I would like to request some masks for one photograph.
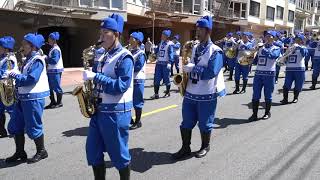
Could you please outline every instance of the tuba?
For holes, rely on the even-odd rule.
[[[8,107],[9,106],[13,105],[16,99],[15,92],[15,88],[14,79],[7,77],[0,81],[0,97],[3,104]],[[7,57],[7,71],[12,70],[12,65],[10,59],[11,56],[14,56],[14,53],[10,52],[9,54],[8,52],[6,59]]]
[[[77,97],[80,109],[81,112],[83,116],[87,118],[91,118],[94,113],[96,112],[97,104],[97,97],[95,96],[94,89],[94,85],[92,80],[88,80],[83,83],[83,85],[79,86],[78,86],[73,90],[72,95]],[[95,53],[95,47],[99,45],[98,43],[94,45],[87,48],[83,50],[82,54],[83,64],[84,70],[88,70],[90,65],[90,60],[94,59]]]
[[[186,89],[188,81],[188,74],[184,72],[177,74],[173,77],[173,83],[177,86],[178,86],[179,91],[181,96],[184,96]],[[195,44],[197,43],[194,41],[187,41],[184,45],[182,51],[182,63],[183,65],[187,65],[189,62],[190,57],[191,59],[192,54],[192,50]]]

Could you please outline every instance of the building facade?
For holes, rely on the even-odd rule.
[[[0,15],[1,35],[11,35],[16,38],[18,47],[23,35],[29,32],[37,32],[46,36],[53,31],[59,31],[61,35],[61,40],[59,43],[63,52],[65,67],[73,67],[82,66],[81,54],[83,49],[95,43],[98,39],[100,21],[104,18],[113,13],[121,13],[126,21],[124,33],[122,35],[122,42],[124,45],[128,44],[129,34],[134,31],[142,31],[145,35],[145,39],[148,37],[157,44],[159,43],[162,30],[169,28],[176,34],[180,35],[182,43],[195,38],[196,34],[195,27],[195,23],[198,18],[204,15],[211,15],[214,19],[214,29],[212,35],[212,40],[218,40],[224,37],[227,32],[244,31],[250,31],[254,32],[256,36],[260,36],[264,30],[271,29],[282,29],[291,32],[295,30],[317,30],[319,25],[320,10],[319,0],[128,0],[124,1],[116,0],[0,0]],[[46,52],[49,47],[43,47]]]

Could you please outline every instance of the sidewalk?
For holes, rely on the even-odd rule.
[[[70,86],[80,84],[83,82],[82,79],[82,74],[83,68],[65,68],[63,73],[62,76],[61,84],[63,87],[66,86]],[[154,72],[154,70],[155,64],[149,64],[151,63],[147,64],[146,71],[147,74],[153,74]]]

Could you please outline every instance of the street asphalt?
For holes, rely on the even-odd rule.
[[[249,123],[245,122],[252,113],[250,107],[252,95],[252,72],[246,94],[230,95],[219,99],[214,128],[211,141],[211,150],[206,157],[199,159],[193,157],[177,162],[171,160],[170,155],[181,147],[181,140],[179,130],[179,125],[181,121],[181,110],[182,98],[177,92],[177,88],[172,84],[171,97],[157,100],[147,100],[153,94],[152,77],[148,76],[146,83],[145,96],[146,97],[144,112],[148,114],[142,119],[143,127],[130,132],[130,150],[132,157],[132,180],[139,180],[275,180],[279,179],[288,180],[320,180],[320,84],[315,92],[307,90],[311,84],[311,71],[308,71],[303,91],[297,104],[282,105],[278,102],[282,99],[281,91],[284,79],[281,78],[275,88],[271,119]],[[46,110],[43,118],[45,133],[45,143],[50,157],[32,165],[24,163],[20,164],[4,164],[3,159],[13,154],[15,149],[13,138],[0,139],[0,180],[89,180],[93,179],[92,169],[88,166],[86,161],[85,144],[89,121],[80,114],[77,101],[70,93],[74,86],[64,87],[65,94],[63,98],[64,107],[58,109]],[[106,153],[105,159],[107,166],[106,179],[113,180],[119,179],[117,170],[113,167]],[[196,152],[200,147],[200,140],[199,131],[197,126],[193,132],[191,149]],[[36,150],[33,142],[27,138],[25,149],[29,157],[33,156]],[[226,83],[228,93],[231,94],[234,89],[234,82],[228,81]],[[263,116],[262,102],[258,116]],[[162,86],[160,90],[161,96],[166,87]],[[293,93],[289,93],[289,98],[293,99]]]

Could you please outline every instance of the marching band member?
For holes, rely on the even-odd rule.
[[[223,51],[211,41],[210,36],[212,29],[212,18],[208,16],[204,16],[198,20],[196,24],[199,35],[200,44],[196,45],[193,49],[192,55],[190,63],[184,66],[184,72],[189,73],[189,78],[185,95],[184,96],[182,107],[182,114],[183,120],[180,127],[182,142],[182,148],[176,153],[172,154],[173,159],[178,160],[187,157],[192,153],[190,148],[192,129],[196,126],[197,122],[201,133],[201,138],[202,144],[200,150],[196,152],[195,157],[200,158],[206,156],[210,149],[210,140],[217,104],[217,96],[223,96],[226,94],[225,90],[223,72],[222,73],[223,61]]]
[[[236,88],[233,93],[234,94],[245,93],[248,80],[249,70],[250,72],[250,66],[248,65],[241,65],[237,60],[235,68],[235,80]],[[249,40],[248,38],[250,34],[249,32],[243,32],[242,35],[242,40],[238,48],[238,58],[237,56],[238,61],[241,57],[240,58],[241,51],[252,50],[253,46],[253,45]],[[241,92],[240,89],[240,80],[242,74],[243,84],[243,86]]]
[[[237,31],[234,35],[235,35],[235,40],[237,44],[240,44],[242,40],[242,32],[241,31]]]
[[[304,45],[304,38],[306,38],[302,35],[297,35],[295,38],[295,43],[297,44],[294,44],[295,48],[294,52],[290,55],[289,56],[287,61],[286,62],[286,69],[285,80],[283,88],[283,100],[280,102],[283,104],[288,104],[288,94],[294,80],[295,87],[294,90],[294,96],[293,103],[297,103],[299,94],[302,90],[305,79],[305,64],[304,60],[308,53],[308,51]]]
[[[224,52],[225,63],[226,61],[228,68],[229,72],[229,76],[228,80],[231,81],[232,81],[234,70],[236,63],[236,58],[231,58],[231,59],[227,57],[226,56]],[[225,53],[229,47],[230,48],[236,46],[237,44],[235,40],[232,36],[233,36],[233,33],[229,32],[230,33],[227,33],[226,37],[226,41],[224,41],[223,45],[223,49]]]
[[[312,82],[312,85],[310,87],[311,90],[315,90],[316,88],[317,80],[319,76],[320,72],[320,44],[318,40],[314,55],[312,64],[313,64]]]
[[[143,33],[139,32],[133,32],[130,37],[130,43],[132,48],[131,51],[132,54],[134,59],[134,77],[133,98],[133,106],[135,110],[135,121],[132,120],[130,130],[136,129],[141,127],[142,125],[141,121],[142,109],[144,105],[144,101],[143,97],[144,91],[144,85],[146,76],[145,74],[146,64],[146,60],[147,60],[145,52],[141,50],[140,45],[143,41],[144,38]]]
[[[170,90],[171,86],[170,79],[170,73],[171,65],[174,60],[173,42],[169,40],[169,39],[171,35],[171,30],[164,30],[161,37],[161,41],[157,48],[156,47],[155,52],[157,55],[157,60],[155,68],[154,81],[154,92],[155,94],[150,98],[153,99],[159,99],[159,94],[160,82],[162,79],[165,85],[166,85],[166,89],[165,94],[163,97],[169,97],[170,95]]]
[[[14,108],[14,116],[9,120],[8,129],[9,133],[14,136],[16,147],[16,151],[13,156],[10,157],[5,160],[8,163],[15,162],[19,160],[27,160],[27,155],[24,149],[25,140],[24,133],[26,132],[30,139],[34,140],[37,152],[32,158],[28,160],[28,163],[34,163],[39,161],[48,157],[48,154],[44,146],[44,138],[42,118],[45,102],[45,98],[49,96],[49,89],[48,80],[46,72],[46,66],[44,56],[41,56],[38,51],[44,43],[40,35],[30,33],[25,35],[22,44],[23,54],[26,58],[21,70],[21,74],[15,70],[12,70],[8,72],[10,78],[15,79],[15,84],[18,88],[17,97],[18,99]]]
[[[2,77],[8,69],[8,60],[11,64],[10,65],[10,69],[14,69],[18,71],[17,60],[14,53],[12,52],[14,48],[15,42],[14,38],[10,36],[6,36],[2,38],[0,38],[0,77]],[[7,131],[5,127],[6,116],[5,115],[5,111],[7,111],[12,118],[13,114],[13,108],[14,104],[8,107],[3,104],[1,100],[0,102],[0,138],[7,137]]]
[[[49,105],[45,107],[45,109],[58,108],[63,106],[62,102],[63,91],[61,87],[61,76],[64,69],[63,64],[63,62],[61,50],[57,43],[57,42],[60,38],[60,36],[59,32],[52,32],[49,36],[48,41],[49,45],[53,48],[51,48],[47,58],[46,61],[48,65],[48,67],[47,71],[49,83],[50,91],[50,99],[51,101]],[[55,92],[57,97],[57,101],[55,101],[54,92]]]
[[[180,37],[179,35],[175,35],[172,42],[173,42],[173,47],[172,45],[174,52],[174,61],[171,65],[171,76],[175,75],[173,73],[173,65],[175,66],[177,74],[179,74],[179,61],[180,53],[181,45],[179,41]]]
[[[278,32],[274,31],[276,32],[276,36],[274,40],[274,45],[280,48],[281,54],[285,53],[284,52],[284,45],[282,41],[281,40],[281,36],[280,32]],[[280,65],[276,64],[276,69],[275,84],[279,83],[278,82],[278,79],[281,67]]]
[[[130,52],[121,45],[119,41],[123,30],[124,22],[123,17],[117,14],[114,14],[103,20],[101,24],[101,35],[102,45],[105,49],[104,59],[98,64],[98,74],[87,70],[83,72],[83,80],[93,80],[99,89],[99,98],[97,111],[90,120],[89,131],[86,144],[86,151],[88,164],[93,167],[95,179],[104,180],[106,171],[104,161],[104,152],[107,152],[114,166],[118,169],[121,180],[126,180],[130,179],[130,164],[131,158],[128,145],[129,135],[129,127],[131,119],[131,115],[133,91],[133,77],[134,61]]]
[[[264,88],[264,92],[266,107],[265,114],[262,119],[268,119],[272,116],[270,112],[272,100],[272,94],[274,89],[275,81],[276,61],[280,55],[281,51],[279,47],[273,45],[274,39],[276,36],[276,32],[271,30],[266,32],[266,43],[264,47],[259,50],[258,54],[255,59],[253,63],[257,65],[253,83],[253,92],[252,103],[253,115],[249,118],[249,122],[258,120],[258,114],[259,100],[260,102],[262,88]]]
[[[306,71],[307,71],[309,67],[308,65],[310,60],[311,60],[312,65],[311,69],[314,69],[312,68],[313,66],[313,60],[315,52],[316,47],[317,49],[318,42],[315,37],[313,37],[309,36],[311,37],[307,40],[306,45],[308,49],[308,54],[305,59],[305,63]]]

